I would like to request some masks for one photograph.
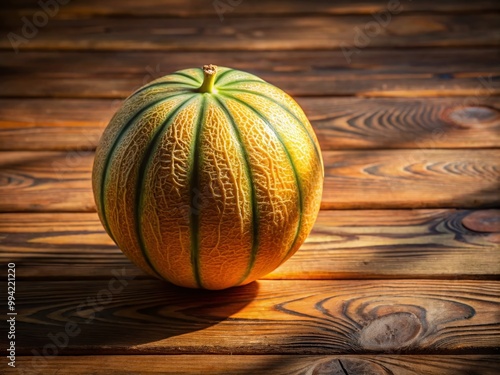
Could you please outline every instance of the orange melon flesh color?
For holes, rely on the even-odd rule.
[[[309,234],[319,211],[324,174],[320,149],[312,127],[298,104],[280,89],[249,73],[207,64],[201,69],[181,70],[151,82],[128,97],[107,126],[96,151],[92,177],[94,194],[99,216],[107,232],[130,260],[146,272],[177,285],[191,288],[222,289],[249,283],[271,272],[295,253]]]

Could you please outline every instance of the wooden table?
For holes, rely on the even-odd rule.
[[[16,370],[8,367],[5,352],[9,344],[3,323],[0,344],[3,353],[0,373],[51,374],[431,374],[498,374],[500,338],[499,280],[500,268],[499,188],[500,182],[500,2],[484,0],[410,1],[247,1],[74,0],[51,10],[45,19],[37,0],[4,3],[0,12],[0,242],[2,262],[16,265]],[[185,290],[149,278],[129,262],[104,232],[95,212],[90,182],[93,153],[101,132],[124,97],[143,84],[172,71],[212,63],[252,72],[292,94],[310,117],[324,152],[326,181],[322,209],[312,235],[293,258],[264,279],[246,286],[219,292]],[[40,26],[23,34],[23,18]],[[16,54],[7,36],[10,31],[25,40],[16,39]]]

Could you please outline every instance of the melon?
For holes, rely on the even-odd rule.
[[[105,230],[127,257],[145,272],[179,286],[217,290],[247,284],[273,271],[297,251],[311,231],[320,207],[324,174],[321,151],[312,127],[299,105],[286,93],[255,75],[224,67],[206,65],[202,68],[180,70],[151,82],[136,91],[125,100],[104,131],[96,151],[92,176],[93,190],[98,213]]]

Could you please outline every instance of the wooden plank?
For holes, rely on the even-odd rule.
[[[67,153],[47,152],[5,152],[0,154],[0,211],[94,211],[95,207],[91,187],[91,171],[93,160],[93,152],[83,151],[75,151]]]
[[[318,137],[322,150],[396,148],[487,148],[500,146],[500,97],[478,97],[473,101],[466,98],[433,98],[399,99],[377,98],[368,99],[336,97],[327,98],[297,98],[299,103],[309,117]],[[0,150],[94,150],[104,128],[121,103],[121,100],[64,99],[0,99]]]
[[[500,155],[500,149],[468,150],[438,150],[416,149],[405,150],[327,151],[323,153],[325,168],[325,179],[322,209],[427,208],[462,208],[495,207],[500,202],[498,193],[500,173],[497,165]],[[84,211],[94,211],[95,207],[91,187],[92,152],[75,150],[68,152],[0,152],[0,212]]]
[[[342,211],[321,211],[311,234],[299,251],[281,267],[265,278],[270,279],[371,279],[394,278],[495,278],[500,272],[500,255],[498,251],[500,210],[467,211],[463,210],[346,210]],[[150,278],[131,263],[114,244],[104,231],[96,213],[0,213],[0,241],[2,245],[1,261],[6,264],[12,262],[18,264],[17,277],[25,280],[30,278],[55,280],[108,278],[114,268],[125,268],[128,274],[141,279]],[[497,220],[496,228],[491,226]]]
[[[326,209],[343,208],[403,208],[446,207],[466,208],[475,207],[495,207],[499,202],[500,172],[497,161],[500,157],[500,149],[484,150],[439,150],[416,149],[412,150],[381,150],[324,152],[325,180],[322,208]]]
[[[40,353],[54,341],[61,343],[58,354],[282,354],[360,354],[365,353],[412,354],[492,354],[498,351],[500,282],[451,280],[337,281],[279,281],[263,280],[241,287],[212,293],[175,287],[156,280],[132,280],[118,268],[108,280],[52,282],[44,281],[24,281],[16,284],[16,334],[24,339],[17,342],[17,355],[33,354],[33,349]],[[68,337],[66,329],[73,335]]]
[[[96,0],[88,0],[84,1],[72,1],[58,8],[58,16],[66,18],[105,16],[156,17],[160,16],[173,17],[198,17],[202,16],[219,18],[216,6],[217,4],[223,12],[223,20],[229,18],[254,16],[297,15],[313,14],[324,15],[361,14],[369,14],[388,11],[388,0],[369,0],[353,2],[349,0],[337,0],[333,2],[326,0],[319,0],[304,2],[299,0],[285,1],[275,0],[220,2],[205,2],[201,4],[199,0],[169,0],[169,7],[161,0],[144,0],[140,2],[112,0],[104,2]],[[480,0],[472,2],[467,0],[442,0],[438,2],[430,0],[408,1],[400,0],[396,12],[400,13],[420,11],[427,12],[464,13],[499,11],[500,7],[497,2],[489,0]],[[40,10],[37,0],[18,0],[14,2],[8,2],[4,6],[2,15],[31,15],[35,12]]]
[[[474,103],[479,96],[500,95],[500,82],[497,78],[500,74],[499,49],[472,49],[375,50],[365,49],[347,59],[341,51],[305,51],[223,52],[187,52],[175,53],[141,52],[25,52],[16,54],[11,51],[0,51],[0,96],[5,97],[123,98],[144,84],[176,70],[200,66],[206,63],[214,63],[253,73],[295,96],[355,95],[365,97],[465,96],[468,103]]]
[[[428,148],[484,148],[500,146],[500,100],[496,98],[430,98],[404,99],[400,98],[390,99],[372,98],[368,99],[352,98],[298,98],[298,102],[303,108],[313,125],[323,150],[335,150],[355,148],[359,149]]]
[[[23,43],[16,43],[16,49],[21,51],[32,50],[64,50],[68,51],[99,50],[116,51],[123,50],[200,51],[218,51],[313,50],[328,50],[361,46],[370,48],[447,47],[458,47],[497,46],[500,42],[500,24],[498,15],[494,13],[479,14],[438,15],[430,14],[407,15],[403,14],[393,16],[390,22],[377,23],[371,15],[357,15],[337,17],[295,17],[259,18],[255,17],[228,19],[222,24],[217,17],[191,19],[181,18],[166,19],[158,18],[111,18],[104,20],[91,18],[75,19],[52,18],[36,36]],[[13,45],[7,36],[11,32],[22,35],[23,22],[17,18],[4,18],[0,30],[0,48],[12,51]]]
[[[468,375],[472,374],[497,375],[500,357],[495,355],[465,355],[461,356],[445,355],[434,356],[430,355],[347,355],[332,356],[272,355],[173,355],[165,356],[145,355],[127,356],[64,356],[48,358],[44,361],[36,357],[18,357],[16,363],[18,370],[7,370],[6,374],[15,374],[33,369],[43,369],[45,375],[58,374],[62,371],[76,375],[101,374],[122,375],[125,367],[128,373],[185,375],[207,373],[214,375],[238,375],[259,374],[282,375],[324,374],[335,375],[357,375],[361,374],[380,375]]]
[[[122,100],[62,99],[0,99],[0,150],[95,150],[102,133],[114,113],[120,106]]]

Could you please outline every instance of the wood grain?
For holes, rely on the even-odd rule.
[[[60,97],[83,98],[125,98],[133,91],[148,82],[177,70],[211,63],[251,72],[295,96],[352,95],[366,97],[462,96],[468,105],[473,105],[480,96],[500,95],[500,81],[496,78],[500,75],[499,50],[488,49],[461,49],[375,50],[365,49],[348,60],[341,51],[281,51],[223,52],[183,52],[179,53],[149,52],[27,52],[16,54],[11,51],[0,51],[0,97]]]
[[[223,23],[216,17],[211,17],[192,19],[174,18],[167,20],[160,18],[110,18],[105,21],[93,18],[71,19],[52,18],[38,34],[27,42],[19,45],[19,50],[64,50],[68,51],[95,50],[114,50],[211,51],[215,49],[223,51],[304,50],[327,50],[362,46],[372,48],[394,47],[398,48],[419,47],[472,47],[483,46],[496,47],[500,42],[500,26],[498,14],[493,13],[447,15],[434,14],[416,15],[394,14],[389,22],[376,20],[370,15],[350,15],[339,17],[310,16],[265,18],[249,17],[233,19],[229,18]],[[6,37],[10,31],[21,35],[23,23],[20,18],[4,18],[0,30],[0,49],[12,50],[12,42]]]
[[[262,280],[243,287],[210,293],[173,287],[161,281],[147,280],[132,280],[118,268],[108,280],[52,282],[46,281],[20,282],[16,289],[17,334],[24,339],[16,344],[18,355],[50,352],[46,346],[55,340],[65,350],[54,348],[58,354],[225,354],[360,354],[364,353],[409,354],[492,354],[497,352],[500,325],[498,321],[500,282],[446,280],[345,281],[281,281]],[[74,335],[68,337],[66,330]]]
[[[84,1],[72,1],[59,8],[58,16],[66,18],[105,16],[156,17],[160,16],[173,17],[219,17],[213,1],[185,0],[169,0],[169,6],[165,6],[165,2],[161,0],[144,0],[139,2],[110,0],[104,2],[96,0],[88,0]],[[255,0],[251,2],[239,1],[232,2],[235,6],[230,6],[231,2],[222,2],[220,5],[230,5],[225,7],[224,19],[241,17],[256,16],[295,15],[316,14],[320,15],[367,14],[386,11],[388,7],[388,0],[374,0],[353,2],[349,0],[337,0],[333,2],[326,0],[317,0],[305,2],[298,0],[285,1],[275,0]],[[472,2],[467,0],[441,0],[437,2],[431,0],[407,1],[402,0],[398,9],[398,13],[414,12],[439,12],[454,13],[487,12],[500,10],[499,4],[489,0],[480,0]],[[4,5],[2,15],[30,15],[40,9],[36,0],[15,0]]]
[[[268,275],[265,279],[371,279],[394,278],[448,278],[453,277],[491,279],[500,273],[499,228],[482,228],[481,232],[467,229],[464,225],[479,216],[492,218],[499,217],[497,210],[354,210],[340,211],[321,211],[311,234],[299,251],[289,260],[274,272]],[[2,245],[0,260],[4,263],[13,262],[20,265],[16,277],[24,279],[64,280],[73,279],[107,279],[114,268],[125,268],[128,274],[141,279],[150,278],[131,263],[114,244],[105,232],[96,213],[11,213],[0,214],[0,241]]]
[[[500,146],[500,99],[478,97],[476,98],[428,98],[406,99],[399,98],[391,99],[372,98],[368,99],[352,98],[298,98],[298,101],[311,121],[318,137],[322,150],[334,150],[354,148],[360,149],[427,148],[484,148]]]
[[[321,145],[322,150],[389,148],[483,148],[500,146],[500,97],[479,97],[473,101],[466,98],[438,98],[396,99],[376,98],[366,99],[356,98],[330,97],[328,98],[298,98],[298,102],[302,106],[312,123]],[[94,150],[104,128],[121,103],[121,100],[75,99],[0,99],[0,150]]]
[[[379,375],[469,375],[473,374],[496,375],[500,361],[499,355],[465,355],[461,356],[445,355],[434,356],[430,355],[347,355],[333,356],[273,355],[171,355],[167,356],[143,355],[130,355],[125,358],[121,356],[64,356],[49,358],[45,362],[37,361],[36,357],[19,357],[17,364],[19,371],[27,373],[34,368],[42,369],[46,375],[58,374],[62,371],[76,375],[100,374],[122,375],[125,367],[127,373],[187,375],[206,373],[213,375],[240,375],[259,374],[282,375],[358,375],[362,374]],[[7,370],[6,374],[16,374],[19,372]]]
[[[499,202],[500,171],[497,161],[500,156],[500,149],[468,150],[439,150],[416,149],[406,150],[327,151],[323,153],[325,168],[325,179],[322,209],[427,208],[462,208],[495,207]],[[76,150],[67,152],[0,152],[0,212],[84,211],[94,211],[95,207],[91,187],[92,152]]]

